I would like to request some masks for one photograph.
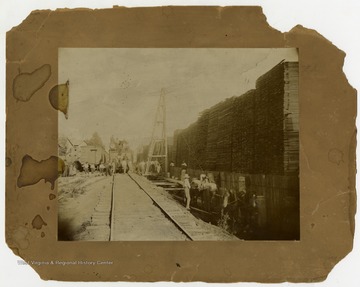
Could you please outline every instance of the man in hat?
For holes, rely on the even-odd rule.
[[[184,179],[184,185],[186,201],[186,209],[189,210],[190,210],[190,188],[189,175],[187,174],[185,174]]]
[[[187,165],[183,159],[183,161],[181,165],[181,179],[183,182],[184,178],[184,177],[187,172]]]

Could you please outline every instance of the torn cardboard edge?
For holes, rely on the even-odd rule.
[[[318,33],[298,25],[286,33],[281,33],[268,25],[260,7],[182,7],[168,6],[148,8],[119,8],[95,10],[87,9],[60,9],[53,11],[34,11],[19,25],[7,33],[7,137],[6,154],[7,158],[6,179],[6,240],[9,247],[26,260],[72,260],[74,252],[81,255],[87,260],[104,257],[115,262],[110,267],[96,266],[90,271],[82,266],[73,267],[37,265],[32,266],[44,280],[85,281],[131,281],[152,282],[157,281],[254,282],[315,282],[324,280],[333,267],[352,250],[356,204],[355,184],[356,112],[356,92],[349,84],[342,70],[345,54]],[[49,91],[57,85],[57,48],[62,47],[100,47],[172,48],[177,47],[189,48],[206,47],[226,48],[299,47],[300,83],[300,160],[301,242],[242,242],[237,244],[214,242],[193,243],[157,242],[77,242],[70,245],[56,241],[57,217],[55,212],[48,213],[41,207],[51,205],[51,211],[56,209],[49,184],[40,183],[18,188],[16,182],[20,173],[22,158],[27,154],[39,160],[46,160],[57,153],[57,112],[49,101]],[[13,84],[20,68],[27,73],[48,64],[52,72],[48,79],[35,89],[29,88],[30,92],[16,99]],[[342,154],[342,161],[334,163],[332,152],[335,148]],[[30,82],[25,80],[20,89],[27,92]],[[39,114],[52,120],[45,123],[39,118]],[[39,150],[38,141],[48,143]],[[35,225],[41,229],[29,227],[32,219]],[[37,128],[30,131],[24,123]],[[141,260],[136,259],[139,253]]]

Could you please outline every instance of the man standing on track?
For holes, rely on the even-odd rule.
[[[85,162],[84,166],[84,170],[85,174],[88,174],[89,172],[89,166],[88,162]]]
[[[189,175],[187,174],[185,174],[184,179],[184,185],[186,201],[186,209],[189,210],[190,210],[190,188]]]
[[[114,159],[111,164],[111,168],[112,174],[113,176],[116,172],[116,164]]]

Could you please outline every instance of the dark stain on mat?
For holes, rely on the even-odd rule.
[[[47,224],[42,218],[40,215],[36,215],[32,221],[32,227],[35,229],[39,230],[43,227],[41,226],[46,226]]]
[[[68,116],[69,95],[69,81],[68,81],[64,84],[57,85],[52,88],[49,93],[49,100],[53,108],[62,112],[63,112],[67,120]]]
[[[20,101],[25,102],[29,101],[34,94],[41,88],[43,87],[50,77],[51,73],[51,66],[48,64],[44,64],[39,68],[30,73],[21,73],[14,78],[13,83],[13,95],[16,100]]]
[[[52,156],[45,160],[38,161],[34,159],[29,155],[25,155],[22,160],[22,164],[19,176],[17,180],[17,186],[20,188],[26,186],[33,185],[37,183],[44,178],[45,182],[51,182],[51,189],[54,189],[54,185],[57,178],[58,178],[58,174],[61,174],[63,170],[64,162],[59,158],[55,156]]]

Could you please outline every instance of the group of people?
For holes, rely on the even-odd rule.
[[[88,172],[94,173],[96,171],[96,167],[95,164],[90,164],[87,162],[86,162],[82,165],[83,167],[83,169],[86,174],[90,173]]]
[[[82,166],[85,173],[86,174],[92,174],[96,172],[100,172],[101,175],[112,175],[115,171],[115,164],[114,162],[108,163],[101,163],[97,164],[85,162]]]
[[[73,176],[77,174],[78,170],[76,168],[75,163],[68,164],[65,160],[64,165],[62,171],[62,176],[64,177]]]
[[[156,161],[150,161],[149,168],[149,173],[156,174],[161,174],[162,169],[161,165],[159,161],[155,160]],[[148,163],[143,160],[137,164],[137,172],[141,175],[145,175]]]

